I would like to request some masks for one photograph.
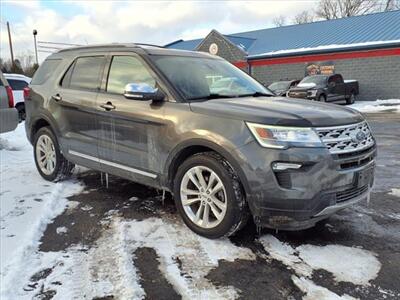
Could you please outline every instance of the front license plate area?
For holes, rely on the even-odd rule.
[[[358,172],[356,176],[357,182],[357,187],[362,187],[371,183],[374,174],[374,170],[373,168],[369,168]]]

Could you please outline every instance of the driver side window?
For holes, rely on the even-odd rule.
[[[156,83],[155,79],[152,76],[143,63],[137,58],[133,56],[113,56],[107,82],[107,92],[119,94],[123,94],[126,85],[130,83],[146,83],[152,87],[155,87]]]

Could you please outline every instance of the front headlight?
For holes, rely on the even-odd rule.
[[[261,146],[271,148],[285,149],[291,146],[304,147],[324,147],[324,146],[317,133],[311,128],[292,127],[264,125],[260,124],[251,123],[245,122],[254,136]]]
[[[308,94],[308,96],[316,97],[314,96],[316,96],[318,91],[316,90],[309,90],[307,94]]]

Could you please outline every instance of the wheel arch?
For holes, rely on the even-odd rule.
[[[191,139],[193,140],[186,141],[179,145],[172,151],[167,160],[165,168],[165,174],[167,174],[166,181],[167,186],[172,190],[174,177],[181,163],[191,156],[198,153],[211,151],[215,152],[220,155],[227,160],[237,174],[239,178],[243,188],[246,195],[248,195],[249,190],[249,186],[245,175],[237,160],[232,153],[227,150],[221,146],[213,142],[207,140],[199,139]]]
[[[54,133],[57,139],[57,132],[58,134],[57,128],[54,123],[51,119],[44,115],[41,115],[33,121],[31,126],[30,131],[29,139],[32,144],[34,140],[34,138],[39,129],[47,126],[51,128],[51,129]]]

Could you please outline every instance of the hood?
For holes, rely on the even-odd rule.
[[[289,90],[287,89],[280,89],[276,90],[272,90],[274,93],[275,94],[279,96],[284,94]]]
[[[281,97],[245,97],[239,98],[218,99],[201,102],[191,102],[190,107],[193,112],[207,115],[211,115],[223,118],[237,119],[262,124],[307,127],[319,127],[345,125],[360,122],[364,119],[360,113],[354,110],[335,105],[306,100]]]

